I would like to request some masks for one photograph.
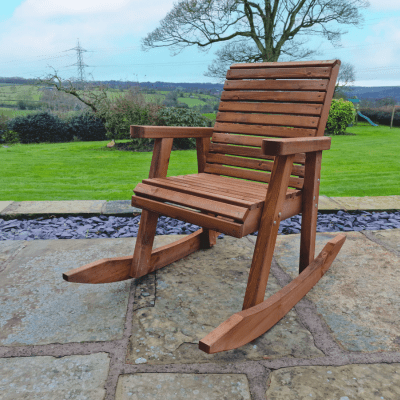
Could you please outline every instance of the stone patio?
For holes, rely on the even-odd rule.
[[[400,300],[400,230],[347,232],[347,241],[330,269],[315,287],[279,323],[253,342],[238,349],[209,356],[198,349],[198,341],[227,318],[241,308],[256,237],[237,239],[225,236],[211,250],[202,250],[141,279],[100,285],[70,284],[62,280],[62,272],[98,259],[132,254],[135,238],[113,239],[26,241],[0,241],[0,398],[5,400],[21,398],[62,399],[213,399],[283,399],[379,399],[394,400],[400,398]],[[279,236],[266,294],[272,295],[297,275],[299,235]],[[317,252],[335,234],[317,234]],[[176,236],[157,236],[156,247],[177,240]]]

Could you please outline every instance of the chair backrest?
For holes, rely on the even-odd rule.
[[[207,158],[204,172],[262,182],[269,182],[272,168],[274,157],[264,156],[261,151],[262,140],[269,137],[291,138],[296,137],[323,136],[340,66],[340,60],[331,60],[327,61],[277,62],[238,64],[232,65],[227,74]],[[300,153],[296,155],[289,184],[293,188],[300,189],[303,185],[305,155]]]

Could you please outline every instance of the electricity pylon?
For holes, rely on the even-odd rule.
[[[78,39],[76,47],[65,51],[68,51],[75,50],[77,54],[77,63],[70,65],[73,66],[77,66],[78,73],[78,77],[79,81],[83,82],[86,80],[84,68],[88,66],[88,65],[83,62],[82,52],[88,52],[80,46],[79,39]]]

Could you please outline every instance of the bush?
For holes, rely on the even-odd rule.
[[[18,133],[11,130],[7,130],[4,134],[3,132],[3,139],[5,143],[10,144],[16,144],[20,142],[19,136]]]
[[[352,103],[348,101],[332,99],[330,110],[326,126],[326,130],[328,134],[332,135],[336,135],[345,132],[348,125],[354,122],[355,115],[355,111],[354,107]]]
[[[0,114],[0,143],[3,143],[4,141],[4,134],[8,131],[8,127],[9,117],[3,114]]]
[[[206,127],[211,126],[211,121],[207,118],[203,116],[199,113],[193,110],[181,108],[162,108],[158,113],[158,124],[164,126],[181,126],[202,127]],[[174,138],[174,144],[177,148],[182,149],[186,149],[195,148],[196,142],[195,138]]]
[[[124,96],[113,99],[109,104],[105,104],[100,112],[102,116],[106,121],[107,137],[110,139],[130,139],[130,125],[156,125],[157,113],[160,107],[159,105],[152,103],[146,101],[142,93],[138,90],[129,91],[125,96]],[[139,149],[147,145],[152,140],[139,138],[131,140],[136,148]]]
[[[8,124],[8,129],[9,129],[18,133],[21,143],[33,143],[50,142],[54,143],[59,142],[68,142],[72,140],[72,135],[69,131],[67,125],[57,117],[46,112],[41,112],[43,113],[32,114],[24,116],[19,116],[11,120]]]
[[[82,141],[101,141],[107,139],[106,134],[106,129],[103,123],[93,112],[89,111],[85,111],[79,115],[73,117],[69,119],[68,124],[68,128],[71,136],[77,138]]]

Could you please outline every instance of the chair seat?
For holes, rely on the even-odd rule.
[[[169,216],[185,220],[192,223],[237,237],[241,237],[258,230],[262,209],[268,189],[268,184],[203,173],[173,177],[146,179],[139,183],[134,190],[136,196],[132,196],[132,205],[137,206]],[[300,212],[301,206],[301,190],[287,189],[286,199],[282,216],[282,220]],[[203,218],[209,219],[205,224]]]

